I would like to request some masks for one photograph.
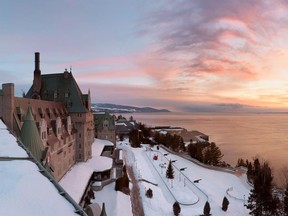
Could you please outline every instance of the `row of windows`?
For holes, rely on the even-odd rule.
[[[59,98],[60,97],[60,93],[56,91],[54,93],[54,99]],[[71,96],[71,93],[69,92],[65,92],[64,94],[65,98],[67,98]]]

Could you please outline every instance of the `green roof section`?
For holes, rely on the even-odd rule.
[[[96,129],[101,130],[103,129],[103,123],[106,119],[107,120],[109,125],[108,124],[108,129],[113,130],[115,129],[115,123],[114,119],[109,113],[105,111],[106,112],[95,113],[93,114],[94,120],[94,122]]]
[[[40,94],[41,100],[53,101],[58,102],[64,102],[68,112],[77,113],[85,113],[89,111],[86,107],[86,101],[83,99],[88,99],[88,97],[83,95],[78,85],[71,72],[65,71],[66,72],[55,74],[45,74],[41,75],[41,87]],[[30,89],[27,93],[25,97],[28,98],[32,98],[33,94],[33,84]]]
[[[44,147],[37,128],[36,123],[33,116],[31,107],[29,106],[21,131],[21,133],[20,137],[22,142],[28,149],[39,162],[41,162],[42,158],[42,154],[44,150]]]
[[[107,216],[107,215],[105,207],[105,203],[103,203],[102,206],[102,210],[100,216]]]

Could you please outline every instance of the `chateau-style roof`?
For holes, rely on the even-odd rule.
[[[44,150],[44,146],[43,145],[37,128],[32,112],[31,107],[29,107],[23,125],[21,129],[21,140],[22,142],[40,163],[43,158],[42,159],[42,154]]]
[[[107,112],[102,112],[98,113],[94,113],[93,115],[94,117],[95,126],[98,130],[102,130],[103,128],[103,124],[104,120],[107,120],[109,125],[108,124],[108,128],[109,130],[113,130],[115,129],[115,125],[114,118]]]
[[[89,95],[83,95],[80,89],[71,72],[69,72],[66,69],[64,73],[52,74],[45,74],[41,75],[41,85],[40,96],[41,100],[54,101],[59,102],[63,102],[67,108],[68,112],[84,113],[89,111],[87,106],[89,98]],[[29,98],[33,98],[33,84],[25,97]]]

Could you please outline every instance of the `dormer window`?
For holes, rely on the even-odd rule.
[[[61,117],[57,117],[56,120],[56,134],[58,139],[60,139],[61,135],[62,135],[62,122],[60,118]]]
[[[103,122],[103,126],[104,128],[108,128],[109,123],[108,120],[104,120]]]
[[[47,139],[48,138],[47,135],[47,124],[46,120],[42,118],[39,123],[40,136],[41,136],[42,141],[44,144],[45,145],[46,145]]]
[[[71,94],[69,88],[67,92],[65,92],[65,98],[71,97],[70,96]]]
[[[67,118],[67,131],[70,136],[72,129],[71,118],[69,115]]]

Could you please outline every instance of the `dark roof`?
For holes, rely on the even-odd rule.
[[[115,125],[114,118],[107,112],[102,112],[100,113],[95,113],[93,114],[94,118],[95,127],[99,130],[103,129],[103,122],[107,119],[109,124],[108,127],[110,130],[114,130],[115,129]]]
[[[73,112],[82,113],[89,111],[86,106],[86,100],[88,100],[88,95],[83,95],[80,89],[71,72],[65,71],[64,73],[52,74],[47,74],[41,75],[41,87],[40,94],[41,100],[46,100],[50,101],[63,102],[67,108],[69,112]],[[25,97],[32,98],[33,94],[33,84]]]

